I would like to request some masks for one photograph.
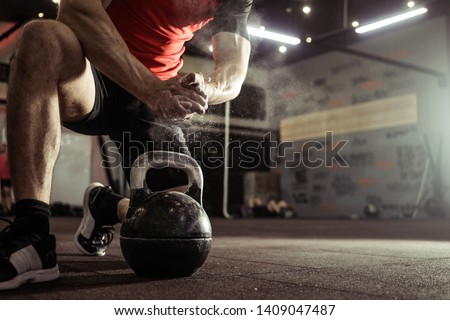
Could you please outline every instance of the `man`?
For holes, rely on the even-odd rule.
[[[61,124],[79,133],[92,135],[107,134],[117,143],[123,159],[135,159],[138,154],[129,142],[121,143],[125,132],[130,132],[132,140],[155,139],[153,135],[154,127],[167,122],[190,119],[194,114],[204,114],[208,104],[217,104],[237,97],[246,74],[250,49],[246,24],[252,1],[248,0],[68,0],[61,0],[57,21],[34,21],[26,25],[22,32],[11,68],[8,91],[7,122],[11,175],[16,197],[16,219],[0,237],[0,289],[15,288],[26,282],[43,282],[59,278],[55,249],[55,238],[49,231],[49,210],[51,179],[60,144]],[[76,246],[85,253],[93,255],[105,255],[110,226],[122,220],[128,208],[128,200],[97,184],[91,184],[85,192],[84,217],[75,237]],[[179,76],[184,48],[184,42],[190,40],[195,31],[211,23],[215,66],[213,72],[206,77],[198,73]]]

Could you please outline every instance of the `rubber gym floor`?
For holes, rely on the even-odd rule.
[[[51,227],[58,240],[57,252],[61,278],[55,281],[39,284],[29,284],[15,290],[0,292],[0,299],[124,300],[164,300],[168,299],[189,300],[269,299],[304,300],[308,299],[355,300],[392,300],[397,299],[438,300],[450,298],[450,219],[380,220],[242,219],[229,220],[218,218],[212,219],[213,233],[213,244],[209,257],[201,269],[191,277],[174,279],[145,278],[136,276],[123,259],[119,244],[119,226],[117,227],[114,240],[105,257],[87,257],[78,252],[72,241],[73,235],[80,221],[78,217],[51,217]]]

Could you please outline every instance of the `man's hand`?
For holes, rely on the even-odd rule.
[[[162,82],[162,86],[157,90],[152,103],[149,104],[156,117],[168,119],[190,119],[195,113],[200,114],[204,114],[208,106],[208,101],[207,96],[203,89],[204,85],[204,78],[199,74],[191,73],[181,77],[173,78],[169,80]]]
[[[206,86],[205,85],[211,81],[210,77],[205,78],[204,74],[198,73],[189,73],[180,78],[181,83],[184,87],[193,89],[194,91],[203,96],[206,96],[206,89],[205,91]]]

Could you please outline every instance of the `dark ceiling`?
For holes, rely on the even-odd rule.
[[[249,21],[250,25],[258,26],[263,25],[269,30],[299,37],[303,40],[310,35],[313,39],[329,33],[338,32],[337,36],[330,38],[333,42],[337,41],[341,44],[348,44],[349,38],[342,39],[343,35],[351,33],[353,38],[349,41],[354,41],[354,33],[351,28],[344,32],[340,29],[344,28],[344,11],[348,16],[348,24],[357,19],[362,24],[383,17],[407,10],[408,0],[255,0],[252,12]],[[270,41],[253,39],[253,60],[267,63],[292,62],[322,52],[321,48],[303,43],[295,47],[287,45],[287,53],[281,54],[278,50],[280,44]],[[57,5],[50,0],[0,0],[0,20],[7,21],[26,21],[37,17],[39,12],[44,13],[45,18],[55,18],[57,9]],[[207,30],[202,30],[188,46],[188,53],[195,55],[206,56],[210,55],[207,46],[209,35]],[[437,3],[450,3],[450,0],[416,0],[416,6],[426,5],[431,6]],[[302,11],[303,5],[310,5],[312,11],[307,15]],[[347,2],[347,10],[344,9]]]

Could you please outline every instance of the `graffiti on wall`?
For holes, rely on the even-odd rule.
[[[290,181],[287,195],[290,202],[292,202],[299,212],[318,212],[324,214],[342,214],[342,210],[357,210],[362,215],[368,203],[376,203],[377,208],[388,213],[410,214],[416,200],[419,186],[423,178],[427,156],[426,149],[418,135],[417,128],[412,126],[403,128],[366,133],[357,133],[344,138],[350,141],[348,151],[340,154],[349,167],[334,166],[330,167],[308,168],[301,166],[291,168],[284,176],[285,182]]]

